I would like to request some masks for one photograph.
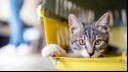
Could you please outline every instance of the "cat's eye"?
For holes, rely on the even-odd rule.
[[[98,45],[101,43],[101,40],[99,39],[95,41],[95,44]]]
[[[79,42],[80,45],[85,45],[86,44],[84,40],[82,39],[80,39]]]

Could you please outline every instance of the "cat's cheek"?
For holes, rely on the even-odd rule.
[[[89,58],[90,58],[90,56],[87,52],[87,50],[83,50],[79,53],[81,53],[82,57]]]

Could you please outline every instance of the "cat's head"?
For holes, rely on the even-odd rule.
[[[109,37],[110,23],[110,16],[109,12],[108,12],[104,14],[99,20],[92,24],[84,24],[79,20],[78,19],[75,15],[71,14],[70,14],[68,19],[69,23],[70,37],[70,47],[74,49],[74,50],[81,51],[86,50],[88,54],[90,57],[99,51],[103,49],[106,49],[108,44]]]

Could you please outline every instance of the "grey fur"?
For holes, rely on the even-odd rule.
[[[107,13],[103,15],[97,22],[90,24],[82,24],[72,13],[69,17],[69,21],[70,31],[70,46],[69,50],[71,50],[69,51],[68,51],[70,55],[70,51],[73,52],[71,53],[75,52],[79,52],[78,54],[83,50],[86,50],[87,52],[90,56],[90,57],[99,51],[103,49],[105,50],[107,47],[109,39],[109,31],[106,30],[105,32],[105,29],[107,27],[109,27],[109,14]],[[81,45],[78,43],[80,39],[84,40],[86,44],[85,45]],[[95,43],[96,39],[97,40],[99,39],[101,40],[101,44],[97,45]],[[103,27],[101,23],[103,22]],[[77,29],[81,29],[79,30],[77,32]],[[97,28],[100,27],[101,27],[101,29]],[[82,55],[81,54],[79,55],[78,56]],[[104,31],[101,30],[103,30],[104,28]],[[76,30],[76,34],[75,32]],[[101,24],[98,24],[99,23]],[[77,25],[78,24],[80,25]],[[98,26],[99,25],[101,26]]]

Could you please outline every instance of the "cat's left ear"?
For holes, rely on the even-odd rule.
[[[83,25],[79,19],[78,21],[78,19],[74,14],[70,14],[68,18],[69,26],[70,33],[75,34],[73,35],[78,35],[82,29],[83,27]]]
[[[100,31],[104,33],[111,31],[110,30],[110,13],[108,12],[106,13],[96,22],[95,27]]]

